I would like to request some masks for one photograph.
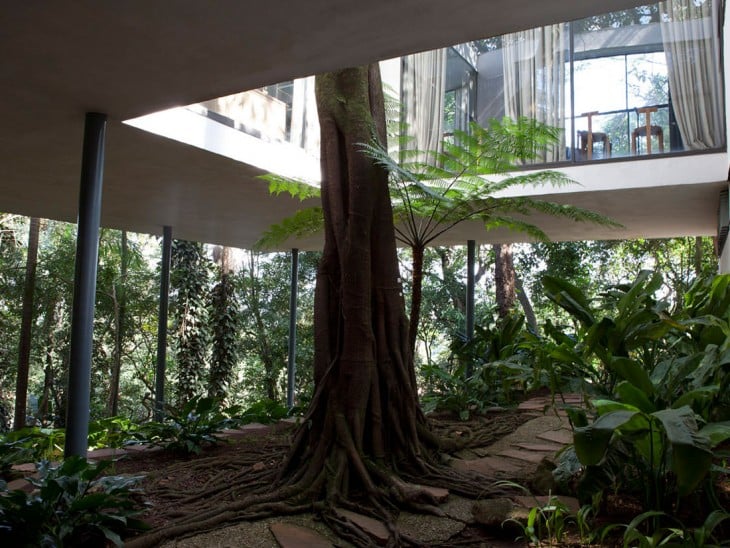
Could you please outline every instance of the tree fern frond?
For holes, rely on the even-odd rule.
[[[282,193],[288,193],[292,198],[297,198],[301,201],[311,198],[316,198],[320,197],[320,188],[313,185],[302,180],[270,173],[257,177],[269,183],[269,192],[274,195],[278,195]]]
[[[322,232],[324,225],[323,209],[319,206],[298,210],[291,216],[284,219],[279,223],[272,225],[261,237],[254,245],[254,249],[259,250],[263,250],[272,249],[280,246],[290,238],[301,238],[315,235]]]
[[[523,202],[525,207],[529,207],[533,211],[564,218],[577,222],[587,222],[603,226],[607,226],[622,229],[623,225],[605,216],[593,211],[568,204],[561,204],[554,202],[540,200],[524,197],[519,200]]]
[[[517,219],[510,217],[494,215],[490,215],[484,223],[486,231],[498,228],[506,228],[513,231],[525,234],[539,241],[549,241],[547,234],[541,229],[535,225],[522,220]]]
[[[491,190],[495,192],[514,187],[523,187],[528,186],[539,187],[550,186],[557,188],[572,185],[583,186],[576,181],[561,172],[550,170],[521,174],[505,178],[503,180],[492,183]]]

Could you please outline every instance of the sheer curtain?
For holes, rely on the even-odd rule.
[[[662,37],[666,56],[670,92],[674,111],[685,149],[696,150],[719,147],[724,144],[723,95],[719,63],[720,47],[717,31],[720,1],[716,0],[705,0],[698,4],[693,0],[668,0],[660,3]]]
[[[405,57],[403,62],[402,83],[403,88],[402,93],[404,114],[403,119],[406,123],[406,132],[411,139],[406,143],[405,148],[413,150],[426,151],[436,151],[440,150],[443,137],[443,122],[445,83],[446,49],[441,49],[432,51],[424,52]]]
[[[567,33],[565,24],[557,24],[510,34],[503,37],[504,88],[505,115],[513,119],[524,116],[555,127],[564,128],[565,112],[565,76],[567,53]],[[543,161],[556,161],[565,159],[565,135],[562,131],[560,143],[546,151]]]

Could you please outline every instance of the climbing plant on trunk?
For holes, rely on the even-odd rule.
[[[206,297],[209,269],[209,263],[203,252],[203,244],[181,240],[174,240],[172,245],[171,268],[171,286],[175,294],[174,306],[177,379],[176,387],[178,403],[182,405],[198,394],[205,365],[207,348],[207,314]]]
[[[227,247],[219,247],[216,254],[219,271],[219,279],[211,291],[211,312],[210,323],[212,339],[212,347],[210,368],[208,384],[208,392],[211,397],[222,399],[227,395],[227,390],[237,359],[239,312],[238,302],[234,290],[233,271],[231,257],[231,249]]]

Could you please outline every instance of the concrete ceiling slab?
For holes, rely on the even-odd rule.
[[[194,0],[102,2],[89,0],[74,2],[16,2],[5,5],[0,14],[0,49],[4,54],[0,85],[0,210],[67,221],[76,220],[84,112],[97,111],[109,114],[102,221],[105,226],[159,234],[163,225],[173,225],[176,237],[246,247],[268,226],[302,206],[297,200],[269,197],[265,184],[255,178],[261,171],[244,164],[123,125],[120,121],[170,107],[184,105],[284,80],[544,24],[637,5],[637,0],[612,0],[598,4],[575,0],[550,3],[538,0],[374,0],[367,2],[336,0],[255,3],[226,0],[211,3]]]

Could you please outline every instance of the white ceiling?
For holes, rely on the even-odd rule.
[[[84,112],[96,111],[108,114],[102,221],[105,226],[159,234],[163,225],[171,225],[177,237],[244,247],[250,244],[266,226],[301,207],[298,201],[269,197],[264,183],[251,178],[261,172],[241,163],[123,125],[122,120],[318,72],[350,66],[496,34],[639,4],[636,0],[609,0],[604,2],[525,0],[309,0],[305,2],[262,2],[178,0],[103,2],[96,0],[60,2],[6,2],[0,12],[0,49],[3,53],[0,86],[0,211],[73,221],[76,217]]]

